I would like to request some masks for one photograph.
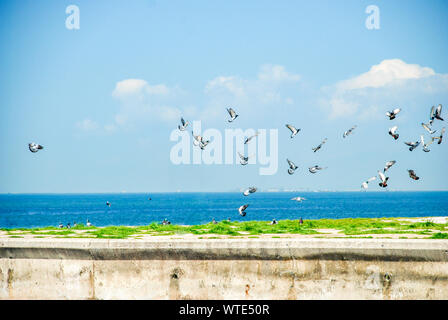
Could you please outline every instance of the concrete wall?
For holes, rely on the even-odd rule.
[[[318,239],[287,239],[175,240],[158,241],[128,240],[44,239],[8,239],[0,241],[0,299],[262,299],[448,299],[448,241],[442,240]]]

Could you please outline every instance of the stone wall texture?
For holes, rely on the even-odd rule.
[[[289,299],[448,299],[448,240],[340,239],[243,239],[155,240],[45,239],[2,239],[0,243],[0,299],[209,299],[268,300]]]

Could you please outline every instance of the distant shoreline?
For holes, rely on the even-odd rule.
[[[177,191],[157,192],[153,192],[150,191],[146,192],[98,192],[86,193],[78,192],[56,193],[51,192],[45,193],[17,193],[13,192],[5,193],[0,193],[0,196],[9,195],[127,195],[135,195],[166,194],[207,194],[242,193],[242,191]],[[320,193],[372,193],[405,192],[448,192],[448,190],[371,190],[367,191],[357,190],[343,190],[339,191],[311,190],[306,191],[302,190],[292,191],[270,191],[260,190],[256,193]]]

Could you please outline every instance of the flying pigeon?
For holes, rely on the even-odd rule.
[[[390,161],[388,161],[385,166],[383,170],[383,172],[385,172],[392,166],[397,162],[394,160]]]
[[[348,137],[347,136],[353,132],[353,131],[357,126],[358,125],[354,125],[353,127],[348,130],[344,132],[343,137],[344,138]]]
[[[227,110],[231,118],[231,119],[227,121],[229,122],[233,122],[238,116],[235,111],[231,108],[227,108]]]
[[[441,116],[442,106],[440,103],[435,111],[434,117],[437,119],[442,120],[440,121],[444,121],[444,120]]]
[[[322,146],[322,145],[326,143],[327,139],[326,137],[317,147],[311,149],[315,152],[318,151]]]
[[[247,156],[247,157],[238,152],[238,156],[239,155],[241,159],[240,161],[241,165],[245,166],[248,162],[249,160],[249,156]]]
[[[286,127],[292,132],[291,137],[292,138],[299,132],[300,132],[301,129],[297,129],[293,126],[289,124],[286,124]]]
[[[424,139],[422,134],[421,136],[421,142],[423,149],[421,149],[425,152],[430,152],[430,149],[426,148],[431,144],[432,144],[434,140],[432,138],[430,142],[427,142],[425,145]]]
[[[441,131],[441,133],[439,137],[432,137],[432,141],[436,140],[436,139],[438,140],[438,144],[441,144],[442,142],[443,135],[445,132],[445,127],[443,127]]]
[[[381,180],[381,183],[380,181],[379,186],[384,187],[382,188],[387,187],[387,182],[389,178],[390,177],[385,177],[385,175],[380,171],[378,171],[379,176]]]
[[[419,180],[419,178],[415,173],[413,170],[408,170],[410,178],[414,180]]]
[[[291,176],[293,174],[298,167],[299,166],[296,166],[293,162],[288,159],[287,160],[289,167],[288,172]]]
[[[309,168],[309,172],[313,173],[313,174],[317,172],[318,170],[322,170],[327,168],[320,167],[317,165],[314,166]]]
[[[204,139],[202,136],[198,135],[194,135],[193,131],[192,130],[192,134],[194,138],[193,143],[195,146],[199,146],[203,151],[206,145],[207,146],[210,141],[208,140],[204,140]]]
[[[430,134],[434,134],[437,130],[431,130],[428,126],[427,124],[423,123],[420,124],[426,129],[424,130],[427,130]]]
[[[245,215],[246,217],[246,213],[245,211],[249,205],[250,204],[244,204],[246,205],[242,205],[241,208],[240,206],[238,210],[240,215],[244,217]]]
[[[106,200],[106,205],[109,207],[111,207],[111,203],[107,201]]]
[[[270,222],[270,225],[278,224],[278,223],[275,218]]]
[[[254,187],[250,187],[244,191],[243,194],[244,196],[248,196],[249,194],[254,193],[257,191],[257,188]]]
[[[399,135],[400,134],[396,133],[398,127],[396,126],[395,126],[389,129],[389,135],[391,135],[396,141],[399,137]]]
[[[386,112],[386,114],[389,118],[391,120],[395,119],[396,115],[402,110],[399,108],[395,108],[397,109],[392,110],[394,111]]]
[[[364,190],[368,188],[368,183],[372,181],[376,180],[376,176],[369,178],[367,181],[363,182],[361,186]]]
[[[244,144],[246,144],[252,139],[258,135],[259,134],[258,131],[255,135],[248,137],[245,138]]]
[[[178,129],[181,131],[185,131],[189,123],[189,121],[185,121],[181,116],[181,125],[178,126]]]
[[[293,200],[299,202],[303,202],[301,201],[306,200],[306,198],[298,196],[298,197],[291,198],[291,200]]]
[[[403,142],[407,145],[410,146],[409,150],[412,151],[417,147],[419,146],[420,142],[421,141],[418,141],[414,142]]]
[[[38,152],[38,150],[40,150],[44,148],[42,145],[37,144],[33,142],[28,144],[29,148],[30,151],[34,153]]]

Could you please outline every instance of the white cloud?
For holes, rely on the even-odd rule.
[[[399,59],[391,59],[389,60],[384,60],[380,63],[371,67],[369,71],[353,78],[342,81],[337,85],[339,89],[345,90],[349,90],[365,88],[370,88],[368,87],[377,88],[395,84],[403,84],[402,80],[417,79],[428,77],[435,75],[434,70],[428,67],[422,67],[416,64],[408,64]]]
[[[148,84],[145,80],[137,79],[128,79],[121,81],[117,82],[117,83],[114,90],[112,94],[115,97],[124,97],[128,95],[134,95],[142,92],[144,88],[148,86]]]
[[[299,75],[288,72],[283,66],[266,64],[260,67],[260,71],[254,79],[245,79],[236,75],[228,76],[218,76],[207,83],[205,87],[205,92],[207,95],[209,109],[203,114],[206,116],[216,114],[210,109],[231,105],[237,105],[240,110],[243,108],[258,107],[262,105],[274,105],[291,104],[295,101],[289,97],[284,97],[285,91],[290,85],[295,86],[300,79]]]
[[[90,119],[86,118],[88,119],[85,119],[76,123],[76,126],[83,131],[90,131],[94,130],[98,128],[98,124],[94,121]]]
[[[287,82],[291,81],[292,82],[296,82],[300,80],[300,76],[296,74],[292,74],[286,71],[284,67],[279,65],[271,65],[267,64],[262,66],[260,71],[258,75],[258,79],[262,81],[275,81],[280,82],[284,81]]]
[[[321,104],[324,108],[329,109],[329,114],[330,118],[335,118],[357,114],[361,118],[366,119],[389,107],[390,101],[403,101],[411,95],[419,93],[427,93],[438,91],[448,91],[448,79],[447,75],[441,75],[436,73],[433,69],[415,64],[409,64],[399,59],[392,59],[388,60],[384,60],[378,64],[371,67],[369,71],[327,87],[322,88],[325,98],[321,100]]]
[[[114,124],[107,125],[108,128],[124,126],[144,122],[149,122],[152,120],[160,120],[169,122],[179,118],[181,113],[179,109],[175,105],[177,104],[178,96],[182,95],[182,91],[177,88],[170,88],[164,84],[160,84],[150,85],[147,81],[140,79],[126,79],[116,83],[115,88],[112,93],[112,96],[117,99],[120,103],[118,112],[114,115]]]

